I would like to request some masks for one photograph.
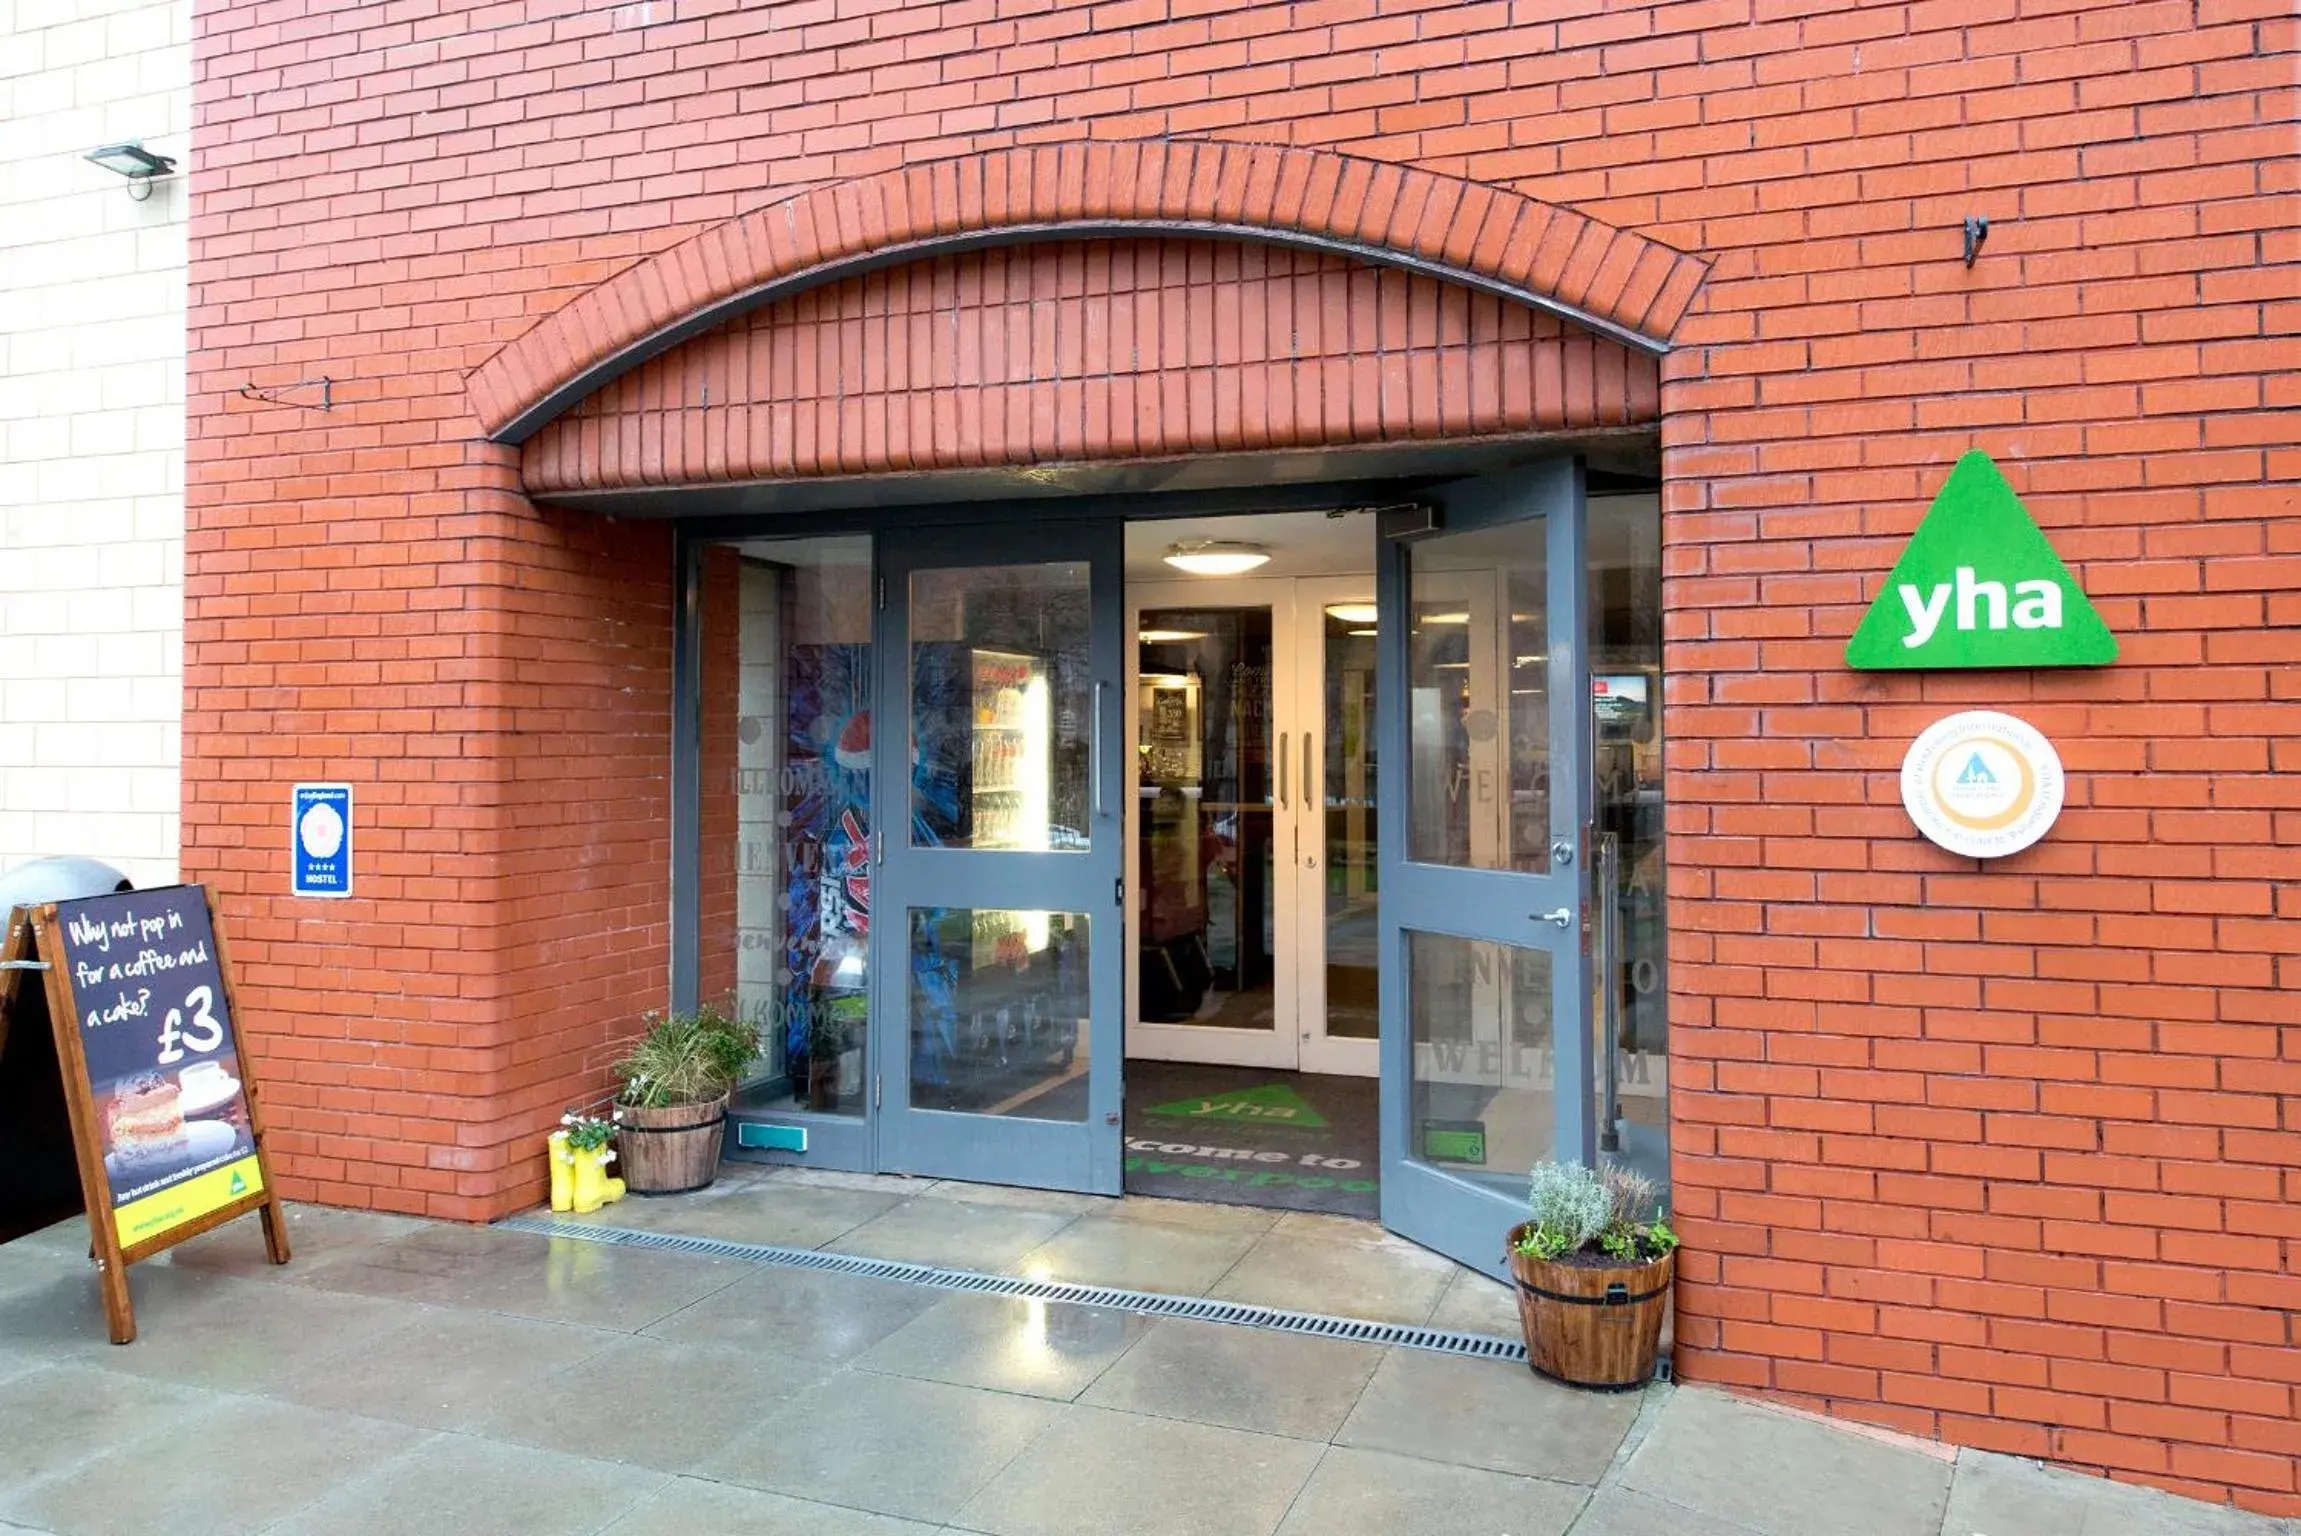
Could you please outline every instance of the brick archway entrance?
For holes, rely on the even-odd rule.
[[[488,437],[518,444],[612,381],[699,334],[780,300],[878,270],[990,247],[1092,239],[1189,238],[1279,246],[1415,274],[1507,300],[1632,352],[1658,356],[1698,289],[1708,265],[1643,236],[1507,190],[1325,151],[1165,140],[1159,142],[1052,144],[990,151],[821,186],[714,227],[629,268],[563,306],[472,372],[466,391]]]

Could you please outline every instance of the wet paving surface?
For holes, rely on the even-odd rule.
[[[98,1536],[201,1532],[745,1533],[863,1536],[949,1531],[1014,1536],[1905,1536],[2257,1536],[2289,1527],[1998,1458],[1870,1436],[1691,1388],[1602,1397],[1569,1392],[1501,1363],[536,1235],[294,1207],[292,1265],[268,1267],[254,1221],[237,1222],[132,1270],[141,1340],[109,1346],[78,1221],[0,1247],[0,1528]],[[1117,1273],[1217,1291],[1295,1288],[1276,1304],[1348,1309],[1301,1286],[1345,1284],[1416,1321],[1441,1320],[1465,1272],[1408,1265],[1377,1287],[1390,1238],[1262,1212],[1189,1215],[998,1191],[981,1198],[743,1175],[687,1206],[629,1201],[605,1214],[677,1231],[681,1211],[704,1211],[745,1241],[744,1203],[841,1250],[931,1244],[1108,1284]],[[1350,1258],[1285,1276],[1279,1254],[1349,1252]],[[1455,1308],[1494,1326],[1476,1289]]]
[[[1232,1300],[1273,1307],[1516,1338],[1519,1324],[1509,1288],[1356,1217],[1130,1195],[1123,1199],[900,1177],[731,1164],[716,1184],[693,1195],[623,1200],[590,1216],[560,1217],[578,1223],[814,1249],[1031,1278]]]

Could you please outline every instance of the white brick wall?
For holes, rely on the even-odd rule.
[[[142,885],[172,880],[177,870],[181,700],[186,217],[191,11],[189,0],[0,0],[0,872],[38,854],[78,853],[108,860]],[[89,149],[132,138],[179,161],[179,173],[137,204],[120,176],[81,158]]]

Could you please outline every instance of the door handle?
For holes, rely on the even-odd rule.
[[[1301,761],[1302,787],[1301,795],[1306,813],[1311,811],[1316,803],[1313,775],[1312,733],[1306,729],[1303,733],[1304,748]]]
[[[1562,907],[1543,913],[1534,915],[1536,920],[1548,922],[1561,929],[1571,928],[1575,920],[1575,914],[1572,908]]]
[[[1093,686],[1093,701],[1090,722],[1090,767],[1092,814],[1098,820],[1106,816],[1103,751],[1103,720],[1107,683],[1098,679]]]
[[[1289,776],[1288,753],[1290,738],[1287,733],[1281,731],[1278,735],[1278,753],[1279,759],[1277,776],[1279,809],[1285,810],[1289,808]]]

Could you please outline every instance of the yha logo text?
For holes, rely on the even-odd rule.
[[[2006,582],[1977,580],[1973,567],[1957,566],[1953,583],[1935,583],[1927,593],[1914,584],[1902,583],[1896,587],[1912,627],[1901,643],[1910,650],[1922,647],[1934,637],[1955,601],[1954,628],[1961,631],[2021,629],[2028,630],[2057,630],[2063,627],[2064,600],[2060,584],[2049,580],[2029,580],[2013,583],[2010,594]]]

